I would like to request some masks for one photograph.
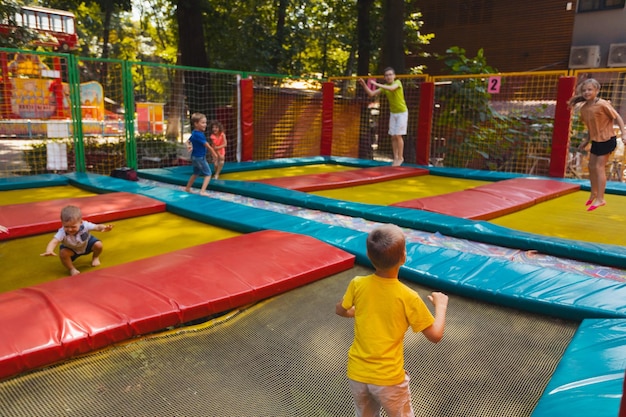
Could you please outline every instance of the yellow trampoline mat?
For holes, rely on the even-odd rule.
[[[610,195],[605,195],[606,205],[592,212],[587,212],[584,205],[589,196],[589,191],[580,191],[538,204],[517,212],[506,215],[490,221],[491,223],[517,230],[543,235],[590,242],[626,246],[626,196]]]
[[[358,168],[332,164],[315,164],[313,165],[307,165],[282,168],[273,168],[227,173],[221,174],[220,179],[230,180],[251,181],[265,179],[269,178],[286,177],[302,175],[308,175],[332,172],[339,172],[353,170]]]
[[[115,226],[111,232],[93,232],[103,243],[104,248],[101,257],[102,266],[91,268],[91,255],[82,256],[75,261],[75,265],[82,273],[129,262],[239,235],[240,233],[202,223],[169,213],[160,213],[111,222]],[[46,234],[4,241],[0,241],[0,264],[2,268],[0,275],[0,293],[26,287],[68,276],[58,257],[40,257],[54,233]],[[194,260],[194,262],[212,262],[208,255],[207,258]]]
[[[485,181],[470,180],[430,175],[419,176],[350,187],[336,189],[315,191],[310,193],[320,196],[354,202],[381,205],[388,205],[403,201],[455,192],[489,183]]]
[[[87,197],[97,195],[94,193],[90,192],[79,189],[79,188],[67,185],[68,186],[58,186],[37,188],[5,191],[0,192],[0,205],[4,205],[19,204],[49,200],[70,198]]]

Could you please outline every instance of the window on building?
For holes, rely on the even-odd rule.
[[[493,0],[464,0],[459,3],[458,25],[478,25],[488,23],[492,20]]]
[[[626,0],[579,0],[578,12],[583,12],[598,11],[612,9],[617,9],[625,7]]]
[[[49,15],[45,13],[40,13],[38,14],[39,22],[39,29],[44,30],[49,30],[51,29]]]

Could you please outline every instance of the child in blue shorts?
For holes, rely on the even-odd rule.
[[[191,160],[193,169],[193,173],[186,186],[185,191],[191,192],[191,187],[198,176],[203,175],[204,179],[201,189],[200,194],[206,196],[206,189],[210,181],[212,173],[207,161],[206,160],[206,154],[208,149],[217,161],[217,154],[208,142],[204,133],[207,126],[207,118],[202,113],[194,113],[191,117],[191,123],[193,127],[193,131],[187,143],[188,150],[191,151]]]

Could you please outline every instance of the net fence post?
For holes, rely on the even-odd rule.
[[[241,124],[240,128],[241,132],[241,161],[252,161],[254,156],[254,98],[253,81],[251,78],[241,79],[240,85],[241,97]]]
[[[124,118],[125,141],[126,159],[127,166],[136,169],[138,168],[137,153],[137,145],[134,132],[135,132],[135,121],[134,88],[132,76],[131,65],[128,61],[123,61],[121,66],[122,74],[122,80],[123,98],[125,111]]]
[[[68,77],[70,93],[70,110],[72,122],[72,136],[74,145],[75,161],[75,166],[76,172],[86,172],[84,141],[82,119],[80,76],[77,58],[73,55],[68,55]]]
[[[576,77],[560,77],[558,82],[557,101],[555,110],[554,125],[549,170],[549,177],[563,178],[565,176],[567,164],[567,157],[569,150],[569,142],[570,126],[572,118],[572,114],[567,102],[573,94],[576,81]]]
[[[419,165],[429,165],[430,157],[430,147],[432,127],[434,103],[434,92],[435,90],[433,82],[422,82],[420,85],[420,99],[416,151],[416,163]]]
[[[333,117],[334,93],[334,82],[324,82],[322,85],[322,92],[323,96],[322,103],[322,124],[320,150],[320,156],[331,156],[332,154]]]

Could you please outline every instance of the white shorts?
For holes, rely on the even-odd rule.
[[[407,135],[408,117],[408,112],[404,112],[402,113],[390,113],[389,125],[389,129],[388,134],[392,136],[401,135]]]
[[[409,375],[405,373],[405,380],[398,385],[384,386],[362,383],[349,379],[349,385],[354,400],[356,412],[356,417],[379,417],[382,406],[389,417],[414,417],[414,412],[411,402],[411,395],[409,387]]]

